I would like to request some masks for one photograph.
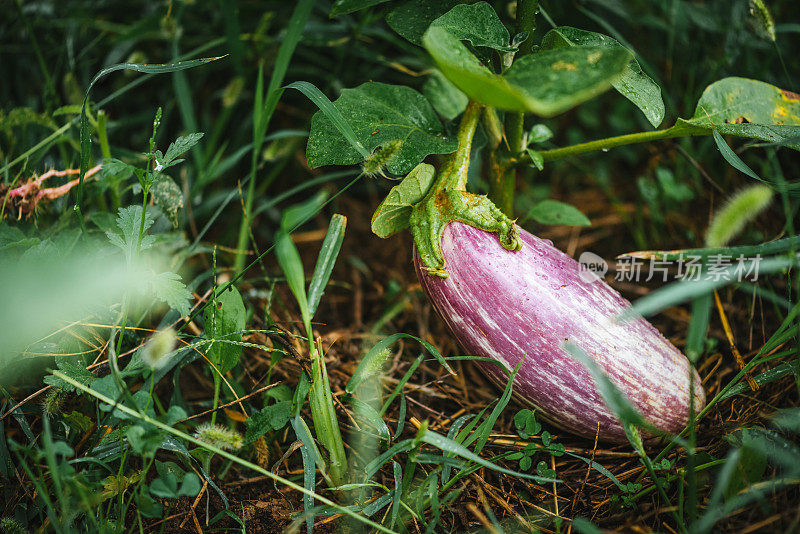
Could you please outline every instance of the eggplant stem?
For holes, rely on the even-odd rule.
[[[460,123],[458,133],[459,145],[457,150],[448,157],[433,185],[424,198],[413,208],[410,220],[411,231],[420,257],[427,270],[428,274],[446,278],[445,261],[441,251],[441,238],[445,227],[452,221],[458,221],[489,232],[497,233],[503,247],[510,250],[519,250],[522,245],[515,222],[507,217],[500,209],[485,196],[468,193],[466,189],[470,159],[471,144],[482,110],[482,105],[474,101],[470,101]]]

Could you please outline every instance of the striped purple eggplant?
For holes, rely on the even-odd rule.
[[[613,319],[631,304],[603,281],[580,276],[579,263],[550,244],[521,229],[522,250],[510,251],[500,246],[496,235],[458,222],[452,222],[444,229],[441,245],[448,275],[447,279],[428,274],[415,248],[414,261],[418,277],[427,296],[451,332],[470,355],[491,357],[511,370],[525,357],[515,380],[514,395],[549,421],[566,430],[592,438],[599,429],[600,440],[625,441],[625,434],[622,426],[601,398],[587,369],[561,349],[565,341],[573,342],[589,355],[649,422],[662,431],[678,432],[686,425],[689,409],[690,372],[694,374],[695,410],[701,409],[705,402],[705,395],[697,373],[686,358],[643,317],[622,323]],[[481,363],[486,373],[502,387],[507,383],[507,375],[493,363]]]

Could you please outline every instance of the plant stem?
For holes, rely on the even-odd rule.
[[[545,161],[551,161],[595,151],[609,149],[619,146],[679,137],[703,135],[709,135],[711,131],[700,128],[695,129],[673,126],[672,128],[647,132],[641,132],[606,138],[564,147],[539,152]],[[521,163],[530,164],[530,156],[524,155],[513,163],[517,165]]]
[[[516,21],[516,29],[517,33],[526,32],[529,34],[527,39],[519,45],[518,56],[526,55],[531,53],[534,46],[533,33],[535,29],[535,18],[538,11],[538,6],[539,0],[519,0],[517,4]]]
[[[513,218],[516,175],[516,166],[508,166],[498,163],[504,158],[496,152],[503,149],[498,146],[489,158],[489,197],[505,215]],[[516,23],[516,33],[528,32],[528,37],[519,47],[516,58],[529,54],[534,47],[533,33],[535,29],[535,18],[538,7],[538,0],[519,0],[517,4]],[[526,142],[524,134],[524,112],[507,112],[504,120],[505,134],[509,157],[514,158],[519,157],[525,148]]]
[[[427,196],[432,196],[443,190],[453,190],[466,191],[470,158],[471,145],[483,105],[475,101],[470,101],[461,119],[457,136],[459,141],[459,145],[456,151],[450,155],[447,161],[442,167],[434,184]]]

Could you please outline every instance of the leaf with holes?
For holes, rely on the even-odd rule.
[[[699,100],[693,116],[689,119],[678,119],[673,129],[681,135],[706,134],[714,129],[723,134],[763,140],[800,150],[800,94],[790,92],[761,81],[736,77],[729,77],[718,81],[707,87]]]
[[[387,169],[393,174],[406,174],[428,155],[449,153],[457,149],[457,141],[445,135],[442,125],[428,101],[419,93],[408,87],[390,85],[376,82],[368,82],[352,89],[344,89],[334,104],[352,128],[359,142],[371,152],[378,148],[398,139],[401,143],[399,149],[386,162]],[[364,159],[339,132],[322,112],[318,112],[312,117],[310,134],[307,149],[307,156],[310,166],[314,168],[325,165],[348,165],[361,163]]]
[[[481,1],[471,5],[459,4],[443,15],[434,20],[429,27],[441,27],[460,40],[469,42],[474,46],[480,46],[511,53],[515,49],[509,45],[510,36],[508,31],[501,21],[493,8],[486,2]]]
[[[613,82],[613,87],[640,109],[650,123],[656,128],[664,118],[665,109],[659,85],[643,72],[637,60],[632,57],[620,77]],[[554,49],[575,46],[597,46],[612,49],[628,50],[614,39],[608,36],[593,32],[565,26],[555,28],[549,31],[542,40],[542,48],[547,49]]]
[[[473,55],[459,39],[443,28],[431,26],[423,37],[423,43],[444,75],[468,96],[484,104],[506,110],[528,112],[544,116],[553,116],[597,95],[608,89],[622,74],[631,59],[631,54],[628,50],[591,46],[583,46],[541,51],[520,58],[502,75],[495,74]]]
[[[183,195],[179,186],[168,175],[160,174],[156,179],[151,189],[152,198],[156,206],[160,207],[164,212],[172,224],[174,228],[178,228],[178,212],[184,205]]]

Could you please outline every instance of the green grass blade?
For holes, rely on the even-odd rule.
[[[327,97],[315,86],[309,82],[299,81],[290,84],[285,87],[295,89],[301,92],[317,105],[320,109],[354,148],[365,158],[369,157],[370,153],[357,138],[352,128],[341,113]]]
[[[746,175],[760,182],[765,182],[735,153],[725,141],[721,134],[717,130],[713,130],[712,135],[718,149],[725,160],[736,169]]]
[[[343,241],[347,220],[343,215],[335,214],[331,220],[328,231],[325,237],[320,251],[312,278],[308,288],[308,305],[310,318],[313,318],[328,282]]]
[[[245,260],[244,251],[248,235],[248,228],[252,219],[252,209],[257,179],[256,175],[258,159],[267,129],[272,116],[282,93],[281,87],[291,59],[293,55],[315,2],[314,0],[298,0],[289,22],[286,33],[281,44],[267,89],[265,98],[260,89],[263,85],[263,71],[259,70],[259,79],[254,110],[254,117],[253,150],[252,154],[250,180],[245,201],[245,207],[240,226],[237,244],[237,252],[234,262],[234,270],[238,272],[242,270]]]
[[[421,430],[419,439],[442,450],[456,455],[490,469],[512,476],[533,480],[537,483],[542,484],[546,483],[559,482],[558,480],[540,477],[507,469],[482,458],[454,440],[449,439],[444,436],[427,429]]]
[[[290,289],[298,303],[306,330],[310,339],[311,333],[310,318],[305,286],[305,278],[302,261],[296,247],[289,234],[280,230],[276,239],[276,245],[275,249],[276,257],[285,276]]]
[[[53,370],[53,374],[76,388],[108,405],[112,406],[128,415],[152,425],[183,440],[209,451],[243,467],[250,469],[298,492],[311,496],[318,501],[329,506],[333,507],[341,513],[345,514],[370,527],[388,534],[395,534],[395,532],[377,523],[359,515],[348,508],[339,505],[334,502],[291,481],[273,473],[257,465],[242,459],[235,455],[178,430],[163,422],[136,411],[111,399],[71,378],[58,370]]]
[[[220,59],[226,56],[219,56],[164,64],[154,64],[120,63],[106,68],[97,73],[92,80],[86,90],[80,116],[80,145],[81,151],[79,181],[76,193],[75,209],[79,216],[82,226],[81,208],[82,192],[84,177],[90,166],[91,154],[91,138],[88,120],[87,109],[88,100],[91,90],[97,81],[108,74],[122,70],[129,70],[142,73],[157,74],[174,72],[200,66]]]

